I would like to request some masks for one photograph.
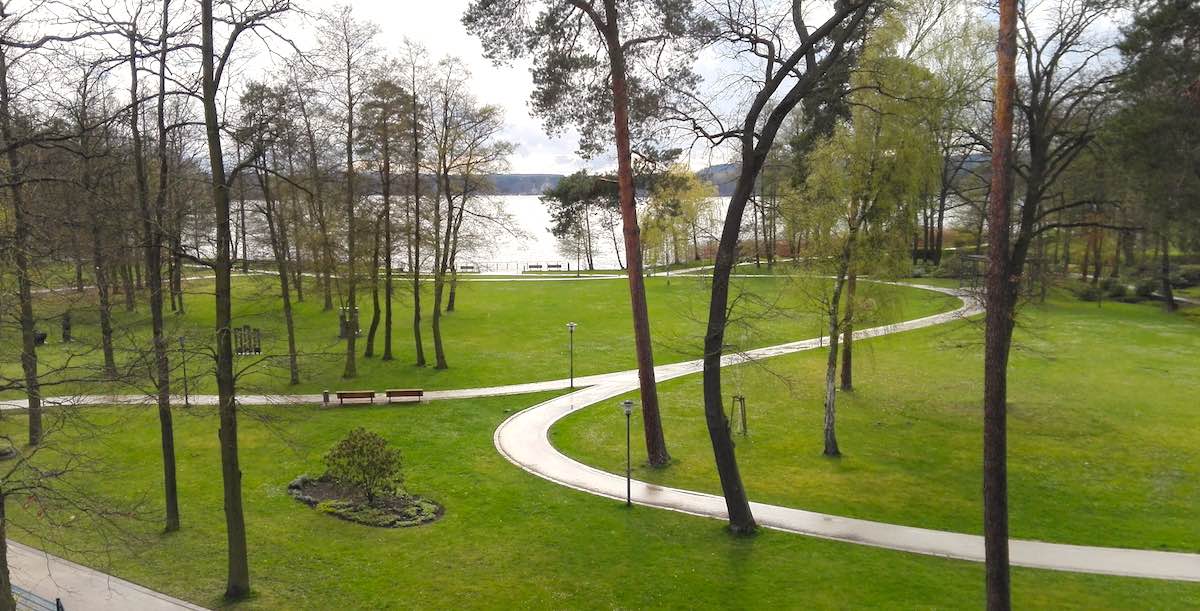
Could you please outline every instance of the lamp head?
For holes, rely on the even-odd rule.
[[[571,331],[572,331],[577,327],[577,323],[573,322],[568,322],[567,324],[567,328]]]
[[[634,404],[632,400],[627,399],[622,401],[622,407],[623,411],[626,416],[630,416],[632,413]]]

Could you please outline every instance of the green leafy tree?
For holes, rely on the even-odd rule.
[[[871,266],[878,272],[882,264],[903,250],[910,227],[909,206],[927,192],[940,173],[941,158],[932,129],[934,109],[923,101],[932,99],[938,85],[932,74],[911,60],[895,53],[906,32],[905,24],[893,14],[887,14],[872,30],[862,55],[862,69],[854,73],[851,120],[837,127],[830,138],[816,147],[810,157],[807,186],[813,200],[821,202],[826,217],[822,225],[836,229],[822,238],[821,250],[832,257],[834,282],[831,293],[823,299],[828,319],[829,346],[825,382],[824,455],[840,456],[836,435],[836,377],[839,349],[844,350],[842,388],[849,390],[856,278]]]
[[[1158,241],[1160,289],[1168,312],[1176,308],[1170,280],[1169,252],[1171,245],[1187,248],[1200,246],[1200,176],[1200,60],[1200,5],[1183,0],[1156,0],[1145,5],[1125,31],[1119,48],[1127,66],[1121,84],[1122,107],[1112,121],[1112,135],[1124,160],[1123,168],[1134,186],[1141,219]]]
[[[368,503],[373,503],[379,496],[393,494],[402,489],[402,457],[399,449],[391,447],[385,438],[362,427],[358,427],[350,431],[347,436],[334,445],[324,457],[328,475],[339,483],[359,490],[367,497]]]

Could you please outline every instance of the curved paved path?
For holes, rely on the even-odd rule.
[[[530,473],[559,484],[601,496],[623,500],[626,492],[625,478],[573,460],[555,449],[547,436],[552,425],[572,412],[638,389],[636,370],[579,380],[590,387],[539,404],[511,416],[494,431],[494,446],[510,461]],[[761,503],[750,503],[759,525],[779,530],[864,545],[979,562],[984,560],[983,538],[979,536],[856,519]],[[1012,564],[1044,569],[1200,582],[1200,554],[1072,545],[1013,539],[1009,541]],[[725,500],[719,496],[636,481],[632,481],[632,500],[637,504],[719,519],[727,519]],[[982,312],[981,308],[965,300],[960,309],[911,321],[857,331],[856,340],[935,325]],[[822,347],[822,339],[812,339],[725,356],[722,366]],[[662,381],[702,371],[701,360],[656,367],[656,379]],[[957,291],[921,285],[912,285],[961,297]]]

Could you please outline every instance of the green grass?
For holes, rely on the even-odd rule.
[[[362,358],[370,317],[370,294],[359,294],[362,335],[358,342],[358,378],[342,380],[346,344],[336,338],[338,311],[324,311],[316,282],[305,278],[306,301],[294,306],[302,384],[289,387],[286,368],[286,338],[274,276],[249,276],[235,279],[234,324],[262,328],[264,351],[274,358],[238,357],[237,367],[243,371],[238,388],[244,392],[318,392],[324,389],[419,387],[430,389],[464,388],[566,378],[568,374],[566,321],[578,322],[575,338],[575,375],[603,373],[635,367],[627,283],[624,279],[548,282],[460,282],[456,310],[442,319],[449,370],[434,370],[430,294],[423,295],[423,339],[429,367],[416,368],[410,294],[401,282],[394,297],[394,361],[382,362],[382,322],[373,358]],[[728,339],[742,347],[770,345],[815,333],[820,324],[812,298],[820,281],[785,278],[737,279],[738,322]],[[95,378],[100,360],[97,314],[90,294],[63,293],[38,297],[39,327],[51,334],[48,344],[38,351],[45,382]],[[646,280],[657,363],[699,358],[707,312],[707,280],[703,278],[655,278]],[[192,392],[213,392],[210,345],[214,318],[211,280],[187,283],[186,316],[168,315],[168,336],[188,335],[188,363]],[[122,298],[115,298],[117,361],[130,379],[118,391],[151,390],[144,367],[126,368],[136,353],[148,350],[148,315],[140,294],[136,312],[125,312]],[[879,321],[892,321],[956,307],[954,298],[921,290],[863,284],[880,305]],[[59,344],[56,315],[68,307],[73,310],[75,344]],[[46,395],[98,391],[96,382],[46,386]],[[6,350],[0,373],[19,378],[18,350]],[[20,339],[16,327],[0,327],[0,346],[16,347]]]
[[[237,609],[534,608],[814,608],[961,609],[981,606],[983,570],[979,564],[915,555],[768,531],[751,538],[732,538],[718,521],[645,508],[626,509],[620,503],[574,491],[531,476],[505,461],[492,447],[491,432],[510,412],[547,398],[543,395],[385,407],[264,409],[243,417],[240,435],[253,597]],[[9,517],[20,526],[51,535],[65,545],[52,545],[24,531],[13,532],[17,538],[201,605],[222,607],[225,549],[215,416],[207,409],[176,412],[183,531],[165,537],[157,533],[160,492],[157,420],[151,409],[89,409],[57,442],[86,453],[107,473],[79,473],[81,487],[124,501],[147,499],[148,520],[127,524],[130,537],[107,542],[81,519],[76,527],[54,529],[17,502],[9,503]],[[323,451],[355,425],[377,431],[403,449],[409,490],[443,502],[447,514],[434,524],[408,529],[373,529],[320,514],[286,496],[285,487],[295,475],[320,472]],[[1021,608],[1189,608],[1200,599],[1200,585],[1014,569],[1014,603]],[[10,417],[0,423],[1,429],[20,429],[23,419]],[[601,425],[617,431],[622,423],[611,417]],[[86,547],[104,549],[98,553],[67,552]],[[67,432],[83,434],[80,440],[67,440]]]
[[[1200,403],[1200,319],[1162,313],[1158,304],[1086,303],[1065,298],[1022,310],[1010,368],[1009,463],[1012,536],[1078,544],[1200,551],[1196,509],[1200,504]],[[822,457],[822,409],[825,350],[807,352],[725,370],[724,394],[745,393],[749,408],[749,438],[737,437],[737,456],[752,500],[856,517],[970,533],[981,532],[980,498],[982,337],[979,321],[964,322],[855,343],[855,391],[838,395],[838,433],[843,459]],[[635,477],[662,484],[717,493],[719,489],[703,416],[699,375],[660,385],[667,444],[675,462],[662,471],[638,466]],[[624,471],[621,432],[608,425],[614,410],[599,406],[572,414],[551,431],[554,443],[572,457],[614,472]]]

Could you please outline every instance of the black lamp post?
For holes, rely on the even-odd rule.
[[[627,507],[631,507],[631,416],[633,409],[633,400],[625,399],[622,403],[622,408],[626,418],[627,430],[627,467],[626,471],[627,487]]]
[[[181,360],[183,371],[183,378],[185,401],[185,408],[190,407],[189,391],[188,384],[188,378],[186,368],[185,336],[179,336],[178,340],[180,345],[181,355]]]
[[[569,333],[569,366],[570,388],[573,389],[574,387],[573,352],[573,333],[578,323],[568,321],[567,326]]]

